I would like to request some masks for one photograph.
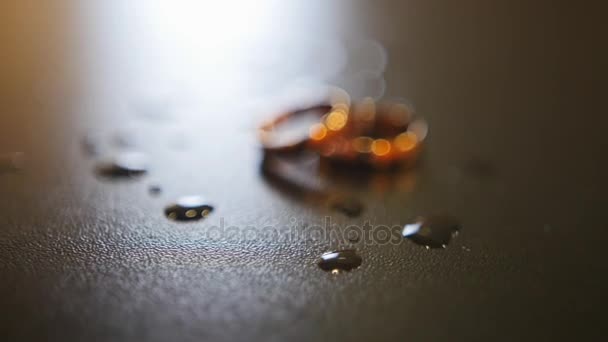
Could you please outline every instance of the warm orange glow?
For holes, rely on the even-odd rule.
[[[394,144],[398,150],[402,152],[406,152],[412,150],[416,145],[418,140],[417,135],[411,132],[406,132],[397,136],[394,140]]]
[[[333,107],[333,111],[340,111],[348,115],[350,108],[348,104],[346,103],[337,103],[332,105]]]
[[[372,138],[366,137],[359,137],[355,139],[352,142],[354,150],[360,153],[367,153],[371,152],[372,144],[374,142]]]
[[[334,110],[329,114],[325,120],[326,125],[329,129],[333,131],[337,131],[341,129],[346,125],[347,119],[347,115],[343,112],[339,110]]]
[[[336,87],[332,87],[330,97],[330,103],[335,109],[342,107],[346,110],[347,114],[350,107],[351,101],[350,95],[343,89]]]
[[[378,156],[383,156],[389,153],[391,149],[391,144],[388,140],[382,139],[375,139],[371,145],[371,149],[374,154]]]
[[[314,125],[310,128],[309,133],[310,138],[317,141],[321,140],[325,138],[327,134],[327,129],[325,125],[321,123],[319,123]]]

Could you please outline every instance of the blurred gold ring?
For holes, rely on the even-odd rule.
[[[346,116],[350,107],[350,98],[347,92],[340,88],[336,87],[328,87],[326,98],[317,105],[306,108],[294,110],[282,113],[261,125],[258,130],[258,135],[261,143],[266,152],[291,152],[296,151],[304,147],[309,139],[311,130],[309,130],[324,119],[327,115],[341,110]]]
[[[313,118],[318,117],[313,121],[319,121],[324,114],[331,111],[331,107],[323,105],[295,110],[283,113],[261,125],[258,130],[258,136],[264,149],[269,152],[291,152],[299,150],[305,145],[309,138],[309,128],[311,123],[305,122],[303,124],[292,124],[303,116],[312,114]],[[295,127],[289,127],[290,124]]]
[[[414,119],[414,113],[409,107],[400,103],[384,103],[376,104],[372,99],[365,99],[352,109],[349,114],[345,115],[341,112],[332,111],[323,117],[321,122],[311,127],[310,132],[310,138],[307,147],[318,152],[322,156],[329,159],[351,162],[361,162],[379,166],[415,161],[419,154],[422,144],[428,134],[428,126],[423,119]]]
[[[335,87],[327,103],[307,108],[284,113],[261,125],[259,132],[260,141],[267,152],[295,152],[306,148],[317,152],[327,159],[351,162],[360,162],[382,167],[395,164],[408,163],[416,161],[428,132],[428,126],[425,120],[419,118],[415,119],[413,110],[405,104],[398,102],[385,102],[377,103],[368,97],[351,107],[347,93]]]

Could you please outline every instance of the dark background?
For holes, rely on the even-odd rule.
[[[352,2],[262,1],[254,5],[163,1],[98,2],[11,0],[0,3],[0,154],[24,152],[23,170],[0,169],[0,332],[5,340],[111,341],[158,340],[198,341],[205,340],[539,340],[601,336],[605,319],[606,226],[605,59],[605,24],[599,2],[507,1],[386,1]],[[324,206],[289,196],[263,178],[259,169],[262,156],[253,131],[258,120],[268,114],[293,79],[333,80],[332,72],[341,55],[333,50],[335,42],[350,44],[364,38],[378,40],[388,51],[385,97],[407,97],[431,125],[425,160],[415,170],[391,175],[373,174],[349,187],[366,205],[358,218],[347,217]],[[279,232],[289,231],[293,218],[305,225],[321,224],[328,215],[339,232],[348,224],[403,225],[419,215],[450,213],[463,222],[461,234],[444,250],[427,250],[408,241],[395,245],[348,243],[339,240],[209,239],[207,231],[223,219],[228,225],[260,231],[269,225]],[[98,158],[82,152],[82,138],[91,135],[98,140],[102,156],[131,146],[150,154],[151,171],[142,178],[120,181],[100,180],[93,171]],[[164,217],[163,208],[177,196],[203,193],[217,208],[208,219],[195,223],[173,223]],[[321,271],[315,263],[323,252],[348,246],[356,248],[363,259],[361,268],[335,276]],[[141,114],[143,108],[163,108],[161,118]],[[163,187],[159,197],[147,193],[151,183]]]

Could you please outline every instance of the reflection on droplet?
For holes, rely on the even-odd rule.
[[[419,218],[415,222],[405,225],[402,234],[404,237],[409,239],[415,243],[426,247],[427,249],[432,248],[446,248],[452,238],[456,236],[460,228],[460,224],[455,218],[448,216],[434,216],[426,218]]]
[[[148,166],[147,158],[145,154],[138,152],[123,152],[114,156],[111,160],[102,162],[98,165],[96,170],[99,175],[109,177],[129,177],[140,176],[147,172]]]
[[[185,196],[180,198],[174,203],[165,208],[165,215],[172,220],[183,221],[199,220],[209,215],[214,209],[202,196]]]
[[[321,257],[317,264],[323,270],[329,272],[333,274],[338,274],[343,271],[349,271],[356,268],[360,266],[362,262],[362,258],[357,254],[355,250],[348,249],[346,250],[336,251],[324,253]]]
[[[330,207],[335,210],[339,211],[349,217],[355,217],[360,216],[364,209],[363,203],[354,197],[339,196],[330,200]]]

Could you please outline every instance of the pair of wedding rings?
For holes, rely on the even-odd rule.
[[[363,163],[378,167],[414,162],[419,155],[428,131],[428,126],[425,120],[416,117],[411,107],[404,103],[394,101],[377,102],[368,97],[357,103],[352,103],[347,93],[340,88],[332,88],[326,101],[316,106],[285,112],[262,124],[259,129],[259,138],[266,152],[289,153],[306,149],[315,151],[325,158],[345,162]]]

